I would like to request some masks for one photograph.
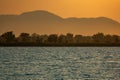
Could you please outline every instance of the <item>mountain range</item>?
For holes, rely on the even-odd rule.
[[[62,34],[71,33],[78,34],[89,35],[94,34],[100,32],[102,32],[106,34],[115,34],[120,35],[120,23],[112,19],[105,17],[89,18],[79,18],[73,17],[67,18],[63,18],[57,15],[47,11],[39,10],[40,11],[36,11],[26,12],[19,15],[0,15],[0,34],[9,31],[14,31],[15,34],[19,34],[23,32],[31,33],[46,34]]]

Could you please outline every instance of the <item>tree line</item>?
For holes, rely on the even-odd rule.
[[[0,46],[120,46],[120,36],[116,35],[105,34],[103,33],[98,33],[91,36],[75,35],[71,34],[73,33],[68,33],[64,35],[63,34],[59,35],[58,34],[54,34],[46,35],[48,34],[42,35],[41,35],[34,33],[30,35],[29,33],[21,33],[17,38],[15,35],[12,31],[8,31],[10,32],[6,32],[0,35]]]

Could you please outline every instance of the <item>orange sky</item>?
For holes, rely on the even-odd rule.
[[[120,22],[120,0],[0,0],[0,14],[19,14],[23,12],[38,10],[46,10],[54,13],[60,16],[65,17],[97,17],[102,16],[111,18],[116,20]]]

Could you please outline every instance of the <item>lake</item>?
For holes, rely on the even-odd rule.
[[[0,80],[120,80],[120,47],[0,47]]]

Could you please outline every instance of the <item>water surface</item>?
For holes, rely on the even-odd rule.
[[[0,47],[0,80],[120,80],[120,47]]]

